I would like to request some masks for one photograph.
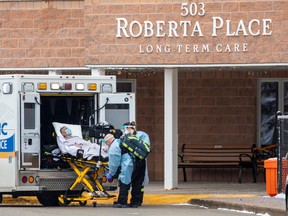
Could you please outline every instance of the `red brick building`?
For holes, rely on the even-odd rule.
[[[178,149],[183,142],[197,145],[250,146],[255,143],[259,146],[273,143],[273,129],[271,121],[276,110],[286,111],[288,63],[288,2],[284,0],[233,0],[229,1],[215,0],[190,1],[170,0],[151,1],[133,0],[106,0],[18,1],[0,1],[0,61],[1,73],[45,73],[56,68],[66,73],[83,73],[83,68],[88,67],[105,69],[107,74],[115,74],[121,79],[130,79],[136,85],[137,105],[137,122],[140,128],[150,134],[154,153],[149,156],[149,171],[151,180],[164,180],[164,174],[169,168],[164,159],[165,115],[165,68],[171,68],[178,74],[177,93],[178,108],[176,120],[178,125]],[[237,181],[237,170],[218,170],[196,169],[188,174],[188,181]],[[245,173],[246,181],[251,181],[251,175]],[[265,101],[272,98],[273,104],[266,105]],[[182,173],[179,171],[179,179],[182,180]]]

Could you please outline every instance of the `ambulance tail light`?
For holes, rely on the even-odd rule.
[[[47,90],[47,83],[38,83],[38,90]]]
[[[52,91],[53,90],[59,90],[60,88],[60,87],[59,83],[51,83],[50,87]]]
[[[27,176],[23,176],[22,179],[22,183],[27,183],[27,179],[28,180]]]
[[[85,89],[85,85],[82,83],[76,83],[76,87],[75,85],[76,90],[84,90]]]
[[[61,86],[61,90],[72,90],[72,84],[70,83],[65,83]]]
[[[88,90],[92,91],[96,91],[97,89],[97,84],[95,83],[89,83],[88,86]]]
[[[29,183],[33,183],[34,182],[34,178],[35,177],[31,176],[29,178]]]

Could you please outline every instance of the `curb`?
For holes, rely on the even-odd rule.
[[[213,200],[196,199],[192,199],[187,202],[190,204],[204,206],[212,209],[223,208],[232,209],[234,210],[245,211],[243,210],[253,212],[257,214],[259,213],[263,214],[267,213],[272,216],[283,216],[285,215],[285,211],[284,210],[268,208],[256,206],[247,205],[243,204],[238,204]]]

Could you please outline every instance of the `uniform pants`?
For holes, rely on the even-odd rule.
[[[134,171],[132,175],[132,179],[131,184],[124,184],[123,182],[119,181],[119,190],[118,201],[116,201],[120,204],[125,205],[127,204],[128,194],[130,187],[131,185],[132,187],[131,194],[131,198],[130,202],[132,205],[136,205],[140,206],[142,203],[143,199],[142,184],[144,180],[145,174],[146,164],[146,160],[140,160],[136,159]]]
[[[131,184],[132,188],[131,193],[131,198],[130,202],[132,205],[136,205],[140,206],[142,203],[143,197],[142,186],[143,188],[142,184],[144,180],[146,167],[146,160],[144,159],[142,160],[136,159],[134,172],[133,172],[132,176],[132,180]]]
[[[128,192],[130,188],[130,184],[127,185],[123,183],[120,180],[119,182],[119,190],[118,201],[117,201],[118,203],[123,205],[127,205],[128,193]]]

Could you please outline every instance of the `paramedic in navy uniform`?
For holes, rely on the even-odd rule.
[[[128,193],[130,188],[132,175],[134,166],[132,157],[127,153],[123,152],[122,151],[120,145],[120,139],[115,139],[115,138],[112,134],[108,134],[104,137],[104,141],[109,148],[108,149],[108,154],[109,160],[108,164],[109,168],[109,173],[106,174],[107,179],[110,180],[116,175],[119,168],[120,166],[120,172],[118,176],[119,184],[119,188],[118,201],[113,204],[114,209],[115,208],[127,208]]]
[[[130,207],[136,207],[141,206],[142,202],[143,202],[144,190],[144,186],[147,186],[149,182],[147,163],[146,157],[145,160],[136,159],[136,166],[132,175],[132,187],[131,196]],[[136,128],[136,124],[133,120],[132,122],[128,122],[123,125],[124,133],[124,134],[128,134],[135,135],[150,146],[150,140],[148,134],[142,131],[137,131]]]

